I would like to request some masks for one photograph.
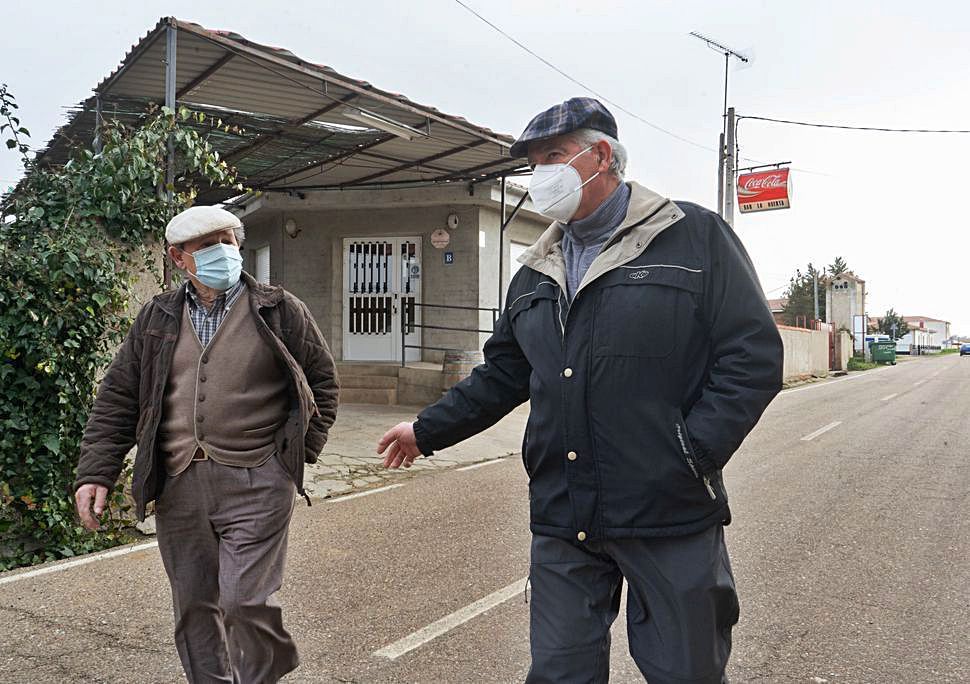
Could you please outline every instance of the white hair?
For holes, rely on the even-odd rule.
[[[616,139],[601,131],[587,128],[581,128],[570,133],[570,138],[582,147],[588,147],[602,141],[606,141],[612,149],[612,158],[608,172],[623,181],[627,160],[627,152],[624,146]]]

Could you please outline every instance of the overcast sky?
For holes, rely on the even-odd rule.
[[[616,109],[620,138],[630,150],[628,176],[667,196],[714,206],[717,139],[721,124],[723,58],[687,34],[696,30],[755,56],[749,67],[731,72],[730,103],[742,114],[830,123],[903,128],[970,128],[970,2],[706,2],[676,1],[464,0],[467,4],[563,71],[648,121],[711,148],[701,149],[666,135]],[[39,146],[63,120],[63,107],[84,99],[162,15],[173,15],[213,29],[231,29],[254,41],[285,47],[302,57],[501,132],[517,135],[534,113],[569,97],[589,94],[486,25],[453,0],[233,2],[89,2],[4,0],[4,36],[0,44],[0,77],[19,98],[22,118]],[[780,297],[793,271],[810,261],[824,266],[840,255],[867,282],[869,314],[878,315],[891,306],[904,315],[925,315],[953,321],[955,333],[970,335],[967,279],[970,238],[966,213],[970,136],[851,132],[787,126],[748,120],[739,125],[741,155],[764,161],[793,161],[793,209],[737,217],[735,228],[752,255],[768,297]],[[0,151],[0,187],[15,182],[21,172],[15,155]]]

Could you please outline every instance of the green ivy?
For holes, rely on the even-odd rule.
[[[126,541],[123,481],[113,491],[101,531],[93,535],[82,528],[74,512],[73,487],[80,442],[98,381],[129,326],[130,290],[141,268],[156,263],[165,225],[173,214],[193,203],[200,183],[241,189],[234,169],[221,160],[204,135],[206,127],[232,130],[220,121],[186,109],[151,108],[137,129],[113,121],[102,124],[100,152],[78,146],[63,167],[36,164],[25,141],[30,135],[16,116],[17,102],[4,84],[0,89],[0,134],[7,135],[6,148],[21,155],[26,175],[14,191],[0,200],[0,571],[110,547]],[[173,187],[164,182],[170,140],[176,155],[176,178]]]

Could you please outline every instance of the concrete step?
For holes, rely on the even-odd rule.
[[[344,375],[351,376],[364,376],[362,375],[376,376],[397,377],[400,369],[398,364],[358,362],[340,362],[336,364],[338,373],[342,378]]]
[[[398,377],[382,375],[369,375],[347,374],[341,373],[339,377],[341,389],[347,389],[351,388],[360,389],[397,389],[398,385]]]
[[[397,403],[397,389],[345,388],[343,386],[340,391],[340,402],[350,404],[393,405]]]

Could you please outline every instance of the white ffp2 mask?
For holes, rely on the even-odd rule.
[[[592,145],[577,154],[566,163],[552,164],[539,164],[533,169],[533,173],[529,186],[529,194],[538,212],[543,215],[564,223],[568,222],[576,212],[582,200],[582,188],[599,175],[599,171],[583,182],[580,174],[571,164],[577,158],[590,150]]]

